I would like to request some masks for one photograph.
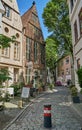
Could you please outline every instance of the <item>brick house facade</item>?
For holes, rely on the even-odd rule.
[[[34,80],[34,87],[38,86],[37,85],[37,81],[38,83],[39,78],[43,80],[44,83],[45,81],[45,44],[42,32],[40,25],[38,16],[35,3],[33,3],[32,7],[26,12],[23,14],[21,18],[22,18],[23,30],[23,70],[25,82],[27,85],[33,78]]]
[[[72,59],[70,55],[67,55],[63,57],[58,60],[57,65],[57,80],[62,80],[62,84],[66,84],[68,80],[72,80],[72,68],[71,70],[72,62],[71,63]]]

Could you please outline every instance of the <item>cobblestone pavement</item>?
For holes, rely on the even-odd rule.
[[[20,113],[21,109],[17,108],[12,109],[14,108],[10,109],[5,109],[2,111],[0,111],[0,130],[2,130],[5,126],[9,124],[9,122],[10,122],[15,118],[18,113]]]
[[[44,96],[41,97],[34,101],[35,102],[31,104],[20,117],[17,118],[15,122],[11,123],[10,127],[3,129],[6,130],[81,130],[82,124],[81,126],[82,121],[80,117],[77,114],[72,108],[71,106],[71,102],[68,101],[68,97],[69,93],[67,88],[63,87],[57,87],[54,92],[50,92]],[[50,129],[44,128],[44,115],[43,117],[44,109],[44,105],[46,105],[47,104],[51,104],[51,106],[52,110],[51,108],[52,117],[51,115],[52,121],[52,128]]]

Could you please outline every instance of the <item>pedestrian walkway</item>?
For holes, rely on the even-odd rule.
[[[78,115],[82,118],[82,96],[79,92],[80,102],[81,103],[73,103],[70,95],[68,98],[71,103],[72,101],[72,108],[76,111]]]
[[[78,113],[76,114],[80,114],[78,115],[82,117],[82,95],[80,94],[79,93],[80,99],[80,103],[73,103],[71,97],[71,95],[68,96],[68,99],[71,104],[72,108]],[[16,99],[12,99],[10,102],[6,102],[5,104],[5,108],[18,108],[19,107],[18,104],[20,100],[20,98],[14,98]],[[44,95],[46,94],[44,93],[51,93],[59,91],[56,89],[57,87],[56,88],[52,90],[48,89],[47,91],[43,91],[42,93],[35,97],[38,97]],[[30,98],[30,103],[31,101],[32,101],[36,98]],[[26,101],[26,106],[27,104],[28,103],[29,103],[29,102],[27,102]],[[23,100],[23,104],[25,104],[24,102]],[[68,88],[67,87],[67,89],[68,89]]]
[[[5,102],[4,105],[6,109],[9,108],[14,108],[12,109],[17,108],[18,108],[18,105],[15,104],[10,102]]]
[[[24,113],[23,113],[13,122],[9,125],[10,126],[4,129],[5,130],[13,130],[11,129],[16,130],[81,130],[82,125],[81,124],[82,122],[77,119],[81,117],[79,115],[78,117],[74,109],[73,110],[71,106],[73,105],[73,104],[71,100],[71,96],[69,99],[70,94],[69,96],[69,91],[67,90],[68,88],[63,87],[59,87],[52,90],[48,90],[47,92],[43,92],[43,93],[37,96],[40,98],[38,98],[33,102],[33,99],[32,101],[33,103],[28,106],[28,109],[27,107],[23,110],[25,110]],[[44,124],[43,113],[44,104],[51,104],[52,121],[52,127],[53,128],[49,129],[44,128]],[[77,103],[76,105],[78,105]]]
[[[77,103],[79,104],[73,104],[72,106],[74,110],[78,113],[81,118],[82,116],[82,103]]]

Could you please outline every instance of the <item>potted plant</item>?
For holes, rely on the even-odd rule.
[[[42,80],[39,80],[38,85],[38,91],[40,94],[43,90],[42,85],[44,84],[40,81]]]
[[[82,89],[82,67],[80,67],[77,71],[78,80],[79,84],[79,85]]]
[[[49,85],[50,90],[52,90],[54,85],[51,83]]]
[[[71,89],[71,94],[73,102],[74,103],[80,103],[80,99],[78,95],[78,91],[76,87],[74,86],[72,86]]]

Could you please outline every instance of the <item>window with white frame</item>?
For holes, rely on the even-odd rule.
[[[5,5],[5,15],[4,16],[8,18],[11,18],[11,8],[9,6]]]
[[[8,47],[6,48],[2,48],[2,56],[7,57],[9,57],[10,52],[10,48]]]
[[[15,43],[14,46],[14,59],[16,60],[20,60],[20,44],[19,43]]]

